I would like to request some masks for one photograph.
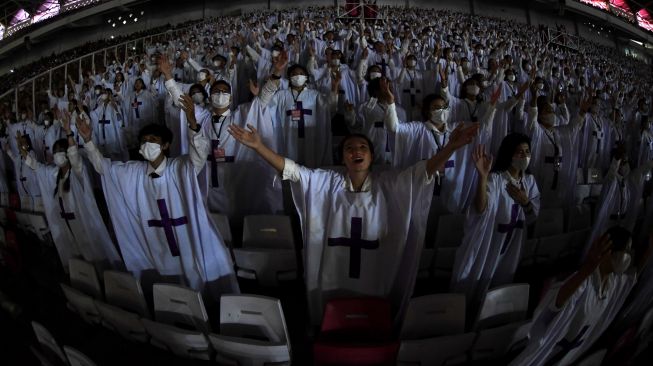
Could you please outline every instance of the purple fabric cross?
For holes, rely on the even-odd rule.
[[[98,121],[98,122],[102,127],[102,137],[105,141],[106,140],[105,127],[106,125],[110,124],[111,121],[107,119],[106,120],[104,115],[103,115],[101,120]],[[138,111],[137,114],[138,116]]]
[[[514,229],[524,229],[524,221],[518,219],[519,211],[519,205],[513,203],[511,213],[511,219],[510,223],[506,224],[499,224],[497,229],[499,233],[507,233],[507,235],[502,246],[500,254],[504,254],[507,249],[507,247],[512,238]]]
[[[65,221],[68,228],[71,233],[74,237],[74,233],[72,230],[70,225],[70,221],[76,219],[75,214],[72,212],[66,212],[64,206],[62,197],[59,197],[58,200],[61,212],[60,213],[61,218]]]
[[[304,130],[305,126],[305,122],[304,115],[312,115],[312,110],[308,109],[303,109],[303,102],[301,101],[297,101],[296,103],[295,110],[298,110],[300,115],[298,122],[297,120],[298,136],[300,138],[304,138],[305,136],[305,132]],[[289,110],[285,112],[287,116],[292,116],[292,114],[293,110]]]
[[[132,102],[132,107],[134,108],[136,116],[136,118],[139,118],[140,120],[139,108],[138,108],[141,104],[142,106],[142,102],[138,101],[137,97],[135,97],[134,100],[133,104]]]
[[[403,92],[406,93],[410,93],[410,102],[412,107],[414,107],[416,103],[416,97],[417,93],[419,93],[422,91],[420,89],[416,89],[413,80],[411,80],[409,89],[404,89]]]
[[[347,238],[343,237],[339,238],[328,238],[328,246],[345,246],[350,248],[349,271],[349,278],[360,278],[361,254],[362,249],[366,249],[370,250],[379,248],[379,240],[362,240],[362,218],[358,217],[352,217],[351,222],[351,238]]]
[[[164,229],[165,234],[170,251],[172,256],[177,257],[179,256],[179,250],[174,232],[172,227],[179,226],[188,224],[188,220],[186,216],[178,218],[170,218],[165,199],[158,199],[157,203],[161,217],[161,220],[156,220],[152,219],[147,222],[149,227],[160,227]]]

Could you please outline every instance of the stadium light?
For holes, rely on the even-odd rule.
[[[108,21],[109,24],[112,22],[110,18]]]
[[[129,18],[132,18],[133,17],[133,13],[130,13],[129,16]]]
[[[144,11],[142,11],[141,10],[140,15],[144,15]]]
[[[117,23],[113,23],[112,26],[113,27],[115,28],[116,24]]]
[[[137,22],[138,20],[138,18],[134,18],[134,22]]]
[[[126,24],[128,22],[125,20],[123,20],[123,24]]]

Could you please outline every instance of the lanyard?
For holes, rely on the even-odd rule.
[[[301,93],[304,89],[303,89],[298,92],[296,97],[295,98],[294,92],[291,88],[291,95],[295,104],[295,108],[296,107],[297,101],[298,100]]]
[[[473,102],[469,102],[466,98],[465,100],[465,103],[467,107],[470,117],[470,119],[472,119],[476,118],[476,113],[478,108],[478,104],[475,104],[474,110],[472,111],[470,104]]]
[[[544,129],[545,135],[549,140],[550,141],[554,148],[554,156],[556,157],[560,156],[560,152],[557,144],[555,139],[555,135],[554,132],[551,132],[551,135],[549,135],[549,131],[546,129]]]
[[[225,120],[226,120],[227,116],[215,116],[212,119],[211,125],[214,132],[216,136],[216,140],[217,140],[219,145],[220,138],[224,124]],[[216,131],[215,126],[216,123],[220,123],[220,126],[218,131]],[[216,117],[217,117],[218,122],[215,121]]]
[[[446,142],[447,134],[446,128],[445,126],[445,131],[441,134],[442,136],[442,141],[440,144],[438,137],[439,134],[435,131],[431,131],[434,138],[435,142],[437,146],[437,152],[440,152]]]

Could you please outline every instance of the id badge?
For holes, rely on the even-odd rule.
[[[225,162],[225,150],[226,149],[217,147],[213,149],[213,156],[217,163],[218,162]]]
[[[301,119],[301,111],[298,109],[293,109],[291,112],[291,120],[295,122],[300,121]]]

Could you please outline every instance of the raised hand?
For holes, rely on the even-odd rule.
[[[342,78],[342,73],[338,70],[333,70],[332,73],[331,84],[331,88],[333,92],[338,92]]]
[[[382,77],[379,82],[380,88],[380,97],[383,101],[389,105],[395,102],[394,96],[390,88],[390,82],[386,77]]]
[[[248,81],[249,90],[255,97],[259,95],[260,91],[260,87],[258,85],[257,81],[250,79]]]
[[[473,159],[477,170],[479,174],[483,177],[487,177],[489,174],[492,167],[493,161],[493,157],[485,151],[485,145],[477,145],[472,154]]]
[[[162,55],[162,56],[158,58],[158,68],[165,77],[167,81],[168,80],[172,78],[172,67],[170,63],[169,62],[167,57]]]
[[[256,128],[254,128],[251,124],[247,124],[249,131],[239,126],[232,124],[228,126],[228,131],[236,140],[244,145],[249,147],[255,150],[259,148],[262,144],[261,138]]]
[[[195,116],[195,108],[193,100],[190,96],[184,94],[180,96],[179,100],[181,108],[185,113],[190,128],[195,129],[197,125],[197,122]]]
[[[66,110],[61,113],[57,113],[58,117],[61,121],[63,130],[68,134],[71,132],[71,118],[70,113]]]
[[[288,55],[286,51],[281,51],[281,52],[278,58],[274,64],[275,73],[278,75],[281,75],[285,69],[288,63]]]
[[[502,90],[503,88],[501,84],[499,84],[497,88],[493,93],[491,96],[491,100],[490,101],[492,105],[496,105],[496,104],[502,93]]]
[[[87,121],[84,115],[79,115],[76,124],[77,131],[79,135],[83,138],[84,142],[89,142],[91,139],[92,135],[92,131],[90,123],[87,123]]]

